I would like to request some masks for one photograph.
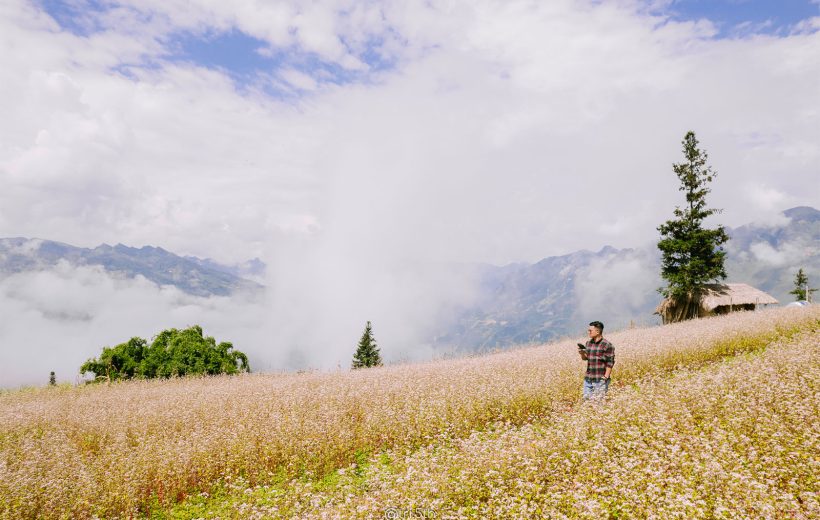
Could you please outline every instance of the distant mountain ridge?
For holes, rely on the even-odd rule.
[[[820,286],[820,211],[811,207],[802,206],[786,210],[782,214],[789,219],[788,224],[780,226],[769,226],[750,224],[729,230],[730,240],[727,246],[727,269],[729,280],[749,283],[769,293],[783,303],[793,300],[793,296],[787,293],[793,289],[794,274],[802,266],[815,286]]]
[[[580,251],[565,255],[546,258],[534,264],[512,264],[504,267],[487,265],[481,267],[481,296],[474,305],[461,309],[454,324],[436,335],[433,343],[471,350],[482,350],[532,342],[540,343],[566,335],[577,335],[591,319],[602,319],[611,328],[621,328],[629,325],[660,323],[653,313],[661,298],[655,289],[663,285],[660,275],[660,255],[657,249],[647,250],[619,249],[607,246],[596,252]],[[793,279],[798,268],[803,267],[816,287],[820,287],[820,210],[803,206],[786,210],[782,214],[789,219],[787,224],[771,226],[752,224],[726,229],[731,239],[727,244],[727,281],[748,283],[772,295],[783,304],[792,300]],[[631,282],[622,286],[612,283],[620,277]]]
[[[578,251],[564,255],[545,258],[533,264],[521,263],[505,265],[473,264],[457,267],[471,270],[478,283],[477,298],[469,305],[456,309],[429,341],[437,347],[470,350],[484,350],[528,343],[541,343],[566,335],[578,335],[590,319],[602,319],[610,330],[624,327],[634,323],[639,325],[657,323],[652,313],[662,297],[655,290],[663,284],[660,278],[660,256],[658,250],[622,249],[606,246],[598,251]],[[253,280],[264,280],[265,264],[257,258],[232,267],[192,256],[182,257],[158,247],[147,246],[139,248],[104,244],[92,249],[46,240],[19,238],[0,239],[0,278],[14,273],[52,268],[61,260],[75,266],[94,265],[132,277],[140,275],[159,285],[172,285],[187,293],[198,296],[229,296],[237,291],[262,291],[265,287]],[[795,271],[802,266],[815,286],[820,286],[820,210],[805,206],[784,210],[784,221],[776,225],[750,224],[727,230],[731,240],[726,245],[728,282],[748,283],[772,295],[783,303],[790,301]]]
[[[434,338],[435,345],[478,351],[528,343],[541,343],[576,332],[591,320],[586,318],[592,312],[605,310],[609,324],[618,328],[636,319],[645,325],[653,321],[650,308],[657,304],[612,293],[611,288],[604,287],[598,300],[595,293],[595,280],[605,280],[608,272],[622,265],[633,272],[644,266],[656,264],[656,260],[644,251],[606,246],[596,252],[583,250],[560,256],[545,258],[534,264],[519,263],[501,267],[489,265],[481,266],[481,296],[474,304],[461,310],[454,325]],[[660,281],[651,281],[657,274],[657,268],[654,273],[647,269],[649,284],[643,287],[642,294],[648,293],[651,298]]]
[[[475,349],[491,348],[513,344],[546,341],[556,336],[556,331],[566,331],[572,328],[572,320],[579,305],[575,290],[576,278],[595,261],[611,255],[631,255],[633,250],[620,250],[607,246],[596,252],[582,250],[565,255],[545,258],[534,264],[518,263],[501,266],[482,264],[476,267],[480,284],[478,301],[458,314],[457,323],[450,329],[436,336],[436,344],[453,345]]]
[[[17,237],[0,239],[0,277],[16,273],[51,268],[62,260],[73,266],[101,266],[107,271],[121,273],[130,278],[140,275],[159,285],[172,285],[187,293],[197,296],[228,296],[239,290],[254,291],[262,289],[262,285],[230,273],[226,266],[219,266],[212,261],[181,257],[159,247],[146,246],[139,248],[130,247],[120,244],[113,246],[103,244],[95,248],[82,248],[55,241]]]
[[[230,274],[237,277],[257,282],[264,279],[266,271],[266,264],[257,257],[239,264],[227,265],[216,262],[209,258],[202,259],[194,256],[185,256],[184,259],[193,262],[202,267]]]

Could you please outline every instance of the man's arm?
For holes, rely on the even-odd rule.
[[[614,346],[610,343],[607,349],[605,354],[606,364],[605,373],[604,375],[605,379],[609,379],[615,362],[615,351]]]

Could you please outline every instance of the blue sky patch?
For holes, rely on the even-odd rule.
[[[297,96],[305,93],[299,86],[288,83],[278,75],[284,71],[294,70],[313,78],[317,86],[367,81],[371,73],[391,69],[396,63],[380,51],[384,41],[376,38],[367,42],[357,57],[369,66],[369,70],[348,70],[335,63],[323,59],[315,53],[306,52],[297,46],[275,49],[270,48],[269,43],[235,29],[227,31],[211,31],[201,32],[181,31],[163,37],[165,55],[150,57],[141,63],[122,64],[114,68],[116,72],[131,77],[133,68],[154,68],[161,67],[162,62],[181,63],[218,70],[230,76],[240,90],[261,89],[271,95],[282,98]],[[40,0],[39,5],[59,24],[62,29],[84,38],[107,28],[102,25],[103,14],[114,6],[102,0]]]
[[[374,42],[360,58],[367,61],[371,68],[367,71],[349,70],[314,53],[307,52],[295,46],[272,50],[267,43],[237,30],[226,32],[205,34],[181,33],[173,35],[167,43],[168,54],[164,59],[177,63],[186,63],[222,71],[231,77],[239,89],[258,88],[275,97],[290,98],[304,94],[304,90],[297,85],[289,84],[279,73],[292,70],[313,78],[317,86],[332,84],[345,84],[353,82],[366,81],[369,73],[389,68],[392,63],[380,56],[374,48],[378,43]]]
[[[820,15],[820,5],[809,0],[675,0],[665,11],[677,20],[696,20],[706,18],[714,23],[718,31],[717,38],[735,37],[756,33],[775,35],[786,35],[796,24],[805,19]]]
[[[260,78],[275,77],[282,70],[294,70],[313,78],[317,84],[342,84],[366,81],[371,73],[392,69],[396,61],[380,52],[384,41],[378,38],[370,39],[357,57],[368,65],[368,70],[349,70],[314,53],[305,51],[295,46],[272,50],[267,43],[237,30],[228,32],[203,34],[182,33],[174,35],[168,43],[169,59],[176,62],[188,62],[196,65],[224,71],[240,84],[258,86]],[[274,80],[267,86],[280,93],[281,88],[269,86],[276,85]],[[290,86],[290,90],[299,91],[298,87]]]
[[[349,70],[297,46],[273,49],[264,41],[235,29],[229,31],[181,32],[166,35],[163,39],[166,54],[146,59],[144,63],[124,64],[121,73],[127,73],[127,69],[161,67],[163,62],[186,63],[221,71],[230,76],[239,89],[259,88],[277,97],[298,96],[311,89],[306,84],[296,85],[287,82],[282,76],[282,72],[294,70],[312,78],[316,86],[370,81],[373,74],[396,67],[395,58],[384,54],[384,38],[375,36],[364,45],[355,48],[347,42],[341,41],[355,55],[370,67],[365,71]],[[732,38],[755,34],[787,35],[799,21],[820,15],[820,4],[807,0],[675,0],[664,8],[664,13],[675,20],[710,19],[718,29],[717,38]],[[106,29],[103,25],[106,11],[117,6],[104,0],[36,0],[41,7],[52,16],[63,29],[79,36],[87,36]],[[403,41],[401,36],[389,31],[387,38]],[[139,12],[148,22],[151,14]]]
[[[248,77],[260,73],[271,72],[282,66],[286,56],[282,53],[264,54],[259,51],[268,48],[267,44],[263,41],[236,30],[228,32],[200,34],[186,33],[179,33],[172,36],[167,43],[170,61],[187,62],[203,67],[223,70],[238,78]]]
[[[35,3],[44,10],[59,24],[62,29],[79,36],[88,36],[103,29],[96,14],[102,12],[107,9],[102,2],[95,0],[40,0]]]
[[[376,71],[388,70],[396,66],[396,58],[385,54],[384,50],[385,38],[383,37],[378,38],[374,37],[369,40],[365,46],[365,50],[358,57],[369,66],[371,70]],[[405,39],[392,29],[387,30],[391,36],[397,40],[406,43]]]

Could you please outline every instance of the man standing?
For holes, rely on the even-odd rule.
[[[579,352],[581,359],[587,361],[587,367],[584,380],[583,397],[586,401],[591,398],[601,398],[606,394],[609,385],[611,372],[615,361],[615,353],[614,346],[602,336],[604,325],[599,321],[594,321],[589,324],[588,334],[590,338],[585,345],[579,344]]]

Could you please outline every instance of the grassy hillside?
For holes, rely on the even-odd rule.
[[[657,507],[698,515],[699,511],[752,507],[775,489],[783,491],[782,500],[769,500],[766,511],[811,511],[816,504],[817,476],[817,438],[789,425],[816,424],[817,333],[820,308],[774,310],[608,334],[618,350],[613,387],[604,414],[578,404],[583,366],[571,341],[479,357],[351,372],[244,376],[126,383],[96,387],[44,389],[0,395],[0,514],[7,517],[38,518],[145,515],[190,517],[195,516],[307,516],[327,507],[327,517],[382,517],[387,507],[420,508],[417,512],[446,516],[523,515],[527,507],[590,519],[605,510],[612,515],[641,516]],[[732,470],[743,483],[753,469],[760,483],[746,491],[746,502],[715,502],[714,485],[730,488]],[[771,344],[771,354],[741,363],[759,364],[733,370],[713,362],[746,353],[762,352]],[[726,467],[738,458],[728,446],[747,454],[747,466]],[[782,467],[788,468],[774,477],[764,472]],[[665,433],[679,435],[664,445]],[[693,509],[680,509],[685,498]]]
[[[165,517],[281,518],[402,518],[820,518],[820,434],[814,426],[820,416],[820,385],[814,375],[820,368],[819,330],[771,345],[762,355],[748,354],[695,371],[683,369],[668,377],[652,377],[613,393],[606,404],[550,414],[520,426],[498,422],[463,439],[443,435],[418,450],[388,450],[319,480],[300,479],[272,486],[251,486],[240,479],[225,483],[212,497],[199,496],[174,509]],[[796,359],[801,359],[801,370],[794,369]]]

